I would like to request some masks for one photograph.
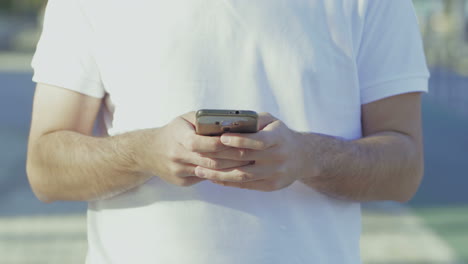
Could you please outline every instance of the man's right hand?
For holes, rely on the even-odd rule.
[[[28,148],[27,169],[28,177],[34,192],[39,199],[45,202],[60,200],[73,200],[88,201],[109,198],[141,185],[155,175],[170,183],[180,186],[190,186],[204,180],[195,176],[195,166],[218,169],[232,168],[245,165],[246,161],[235,161],[215,159],[200,156],[197,152],[216,152],[229,148],[220,143],[220,137],[208,137],[196,135],[194,127],[195,113],[191,112],[175,119],[164,127],[143,130],[139,130],[108,137],[94,137],[92,134],[94,122],[102,100],[55,86],[40,83],[36,89]]]
[[[143,150],[136,155],[138,163],[144,171],[158,176],[165,181],[180,186],[190,186],[205,180],[194,175],[196,166],[215,169],[225,169],[243,166],[250,163],[247,161],[240,161],[217,159],[203,157],[198,153],[206,153],[222,151],[231,148],[221,144],[219,136],[201,136],[196,134],[195,129],[195,112],[190,112],[176,118],[164,127],[146,130],[142,142],[141,149]]]

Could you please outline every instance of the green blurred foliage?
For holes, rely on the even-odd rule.
[[[0,3],[0,12],[4,12],[16,14],[22,14],[26,13],[33,14],[37,13],[40,8],[48,1],[46,0],[1,0]]]
[[[463,75],[468,76],[468,0],[413,0],[418,14],[425,45],[425,50],[428,63],[431,67],[442,67],[451,69]],[[46,4],[47,0],[0,0],[0,15],[5,15],[37,17],[40,13],[41,8]]]
[[[449,69],[463,75],[468,76],[468,0],[413,0],[418,14],[424,41],[426,56],[429,65],[433,67],[441,67]]]

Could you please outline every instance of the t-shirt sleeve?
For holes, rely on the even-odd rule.
[[[93,31],[89,20],[87,20],[82,8],[77,0],[49,0],[46,9],[44,20],[43,30],[34,55],[31,65],[34,71],[33,82],[48,84],[64,88],[93,97],[102,98],[105,93],[100,76],[99,70],[94,57],[92,45],[93,41]]]
[[[417,19],[412,2],[408,0],[368,0],[363,29],[357,59],[361,98],[361,104],[365,104],[391,96],[411,92],[427,92],[429,73],[427,67]]]

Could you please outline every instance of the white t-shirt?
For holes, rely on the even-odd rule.
[[[426,92],[428,75],[416,18],[410,0],[166,0],[49,0],[43,33],[33,60],[34,81],[58,86],[98,98],[106,96],[107,124],[110,135],[146,128],[163,126],[179,115],[202,108],[241,109],[270,112],[294,130],[315,132],[351,139],[361,138],[361,105],[390,96],[415,91]],[[145,184],[113,198],[88,203],[88,264],[104,263],[249,264],[360,263],[359,244],[361,223],[359,203],[334,199],[297,182],[286,188],[275,192],[263,192],[219,186],[207,181],[188,187],[173,186],[156,177]]]

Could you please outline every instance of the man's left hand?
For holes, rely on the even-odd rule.
[[[215,183],[226,186],[263,191],[274,191],[287,187],[303,176],[303,157],[301,153],[301,134],[290,129],[281,121],[266,113],[261,113],[259,117],[260,130],[256,133],[246,134],[242,134],[226,133],[221,136],[221,142],[227,146],[234,147],[229,149],[214,153],[201,153],[202,156],[218,159],[223,159],[241,161],[251,161],[250,165],[230,169],[216,170],[204,168],[200,166],[196,168],[195,173],[199,177],[208,179]]]

